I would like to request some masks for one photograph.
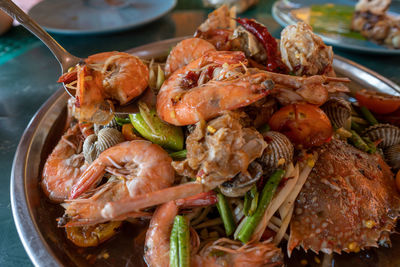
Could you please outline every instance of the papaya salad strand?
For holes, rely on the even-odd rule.
[[[282,266],[295,248],[325,253],[324,261],[331,259],[333,252],[357,252],[389,241],[387,234],[393,232],[400,209],[400,173],[394,181],[393,173],[400,169],[400,129],[389,122],[400,107],[399,97],[362,90],[356,93],[354,102],[347,86],[349,79],[335,76],[332,49],[313,33],[310,26],[302,22],[287,27],[282,31],[280,40],[273,39],[265,26],[254,20],[235,17],[234,11],[223,6],[211,13],[193,37],[178,43],[170,52],[165,62],[145,61],[126,53],[108,52],[92,55],[58,80],[76,88],[76,96],[68,101],[68,117],[66,131],[47,159],[43,169],[41,185],[47,197],[64,208],[64,215],[57,219],[59,227],[64,228],[68,239],[79,247],[97,246],[122,231],[124,222],[136,225],[138,220],[149,222],[144,241],[144,259],[148,266]],[[112,113],[114,103],[122,105],[132,103],[137,106],[137,112],[124,117]],[[377,103],[385,103],[382,109],[376,110]]]

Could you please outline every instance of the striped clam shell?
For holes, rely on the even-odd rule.
[[[363,137],[368,137],[371,141],[375,141],[382,140],[382,141],[383,142],[379,143],[378,147],[383,148],[387,148],[389,147],[400,143],[400,129],[397,127],[393,125],[389,124],[378,124],[368,127],[363,133]]]
[[[121,131],[121,127],[117,122],[115,118],[115,116],[109,123],[105,125],[95,124],[94,125],[94,131],[96,135],[98,134],[101,129],[108,128],[113,128],[118,130]]]
[[[290,163],[293,159],[294,149],[293,145],[288,138],[284,135],[278,132],[273,131],[269,131],[263,135],[265,140],[268,144],[261,157],[257,161],[261,163],[263,167],[264,173],[269,173],[281,166],[283,167]]]
[[[321,108],[326,114],[334,127],[339,128],[343,127],[348,119],[351,117],[351,105],[349,102],[342,98],[338,98],[334,97],[336,98],[332,98],[325,103]]]
[[[391,146],[384,151],[385,158],[388,165],[392,167],[394,171],[400,169],[400,144],[398,144],[396,145]]]
[[[124,141],[123,135],[117,129],[111,128],[104,128],[99,131],[97,135],[95,134],[91,135],[87,138],[85,140],[83,147],[83,151],[85,159],[88,163],[92,163],[102,152],[111,147],[115,145]]]

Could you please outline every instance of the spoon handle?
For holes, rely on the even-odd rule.
[[[28,15],[10,0],[0,0],[0,8],[17,21],[37,37],[49,48],[61,65],[64,73],[67,67],[71,66],[73,62],[77,62],[79,59],[69,53],[55,40],[40,26]]]

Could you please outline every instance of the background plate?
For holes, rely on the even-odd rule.
[[[280,25],[284,27],[288,25],[294,24],[301,20],[299,17],[303,18],[307,18],[310,12],[310,6],[314,4],[322,5],[321,4],[333,3],[339,5],[355,6],[356,1],[346,0],[339,0],[333,1],[325,0],[321,1],[315,0],[304,0],[296,1],[280,0],[275,2],[272,9],[272,14],[274,18]],[[330,45],[341,48],[348,49],[358,52],[364,52],[382,54],[393,54],[400,55],[400,49],[391,49],[370,41],[346,37],[342,35],[334,33],[322,33],[315,31],[322,38],[324,42]],[[390,15],[400,16],[398,10],[398,4],[392,3]]]
[[[161,17],[170,11],[176,4],[176,0],[44,0],[36,5],[29,11],[29,15],[44,28],[50,32],[62,34],[92,34],[116,32],[136,27],[155,20]]]
[[[145,266],[143,259],[143,235],[146,223],[142,222],[124,224],[122,232],[109,241],[94,248],[78,248],[68,241],[62,228],[57,228],[55,218],[62,216],[64,210],[58,205],[51,203],[43,193],[40,186],[41,171],[47,157],[61,136],[66,116],[66,103],[69,95],[61,88],[47,100],[35,115],[27,127],[18,146],[14,159],[11,176],[11,201],[13,216],[20,238],[29,257],[36,266],[91,266],[95,264],[99,266]],[[380,75],[342,57],[334,57],[334,67],[338,75],[349,77],[352,81],[350,85],[352,90],[365,88],[400,95],[400,87]],[[393,249],[379,248],[360,253],[355,256],[351,254],[340,256],[335,256],[335,262],[340,266],[350,266],[339,264],[355,261],[351,266],[400,266],[400,237],[392,235]],[[170,48],[184,38],[177,38],[150,44],[127,51],[143,58],[157,58],[166,56]],[[312,253],[305,255],[296,250],[293,257],[289,260],[288,266],[299,266],[300,260],[311,256],[309,263],[314,262]],[[109,256],[108,258],[102,257],[106,252]]]

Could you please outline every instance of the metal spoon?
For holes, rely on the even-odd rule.
[[[0,8],[16,20],[23,26],[42,41],[50,50],[56,58],[60,64],[62,70],[62,74],[66,73],[70,67],[76,66],[79,62],[85,60],[70,54],[40,26],[28,15],[10,0],[0,0]],[[127,105],[125,106],[115,105],[115,114],[127,114],[137,112],[137,108],[136,105]],[[63,84],[64,88],[70,96],[75,97],[75,90],[70,89],[66,87],[64,83]]]

